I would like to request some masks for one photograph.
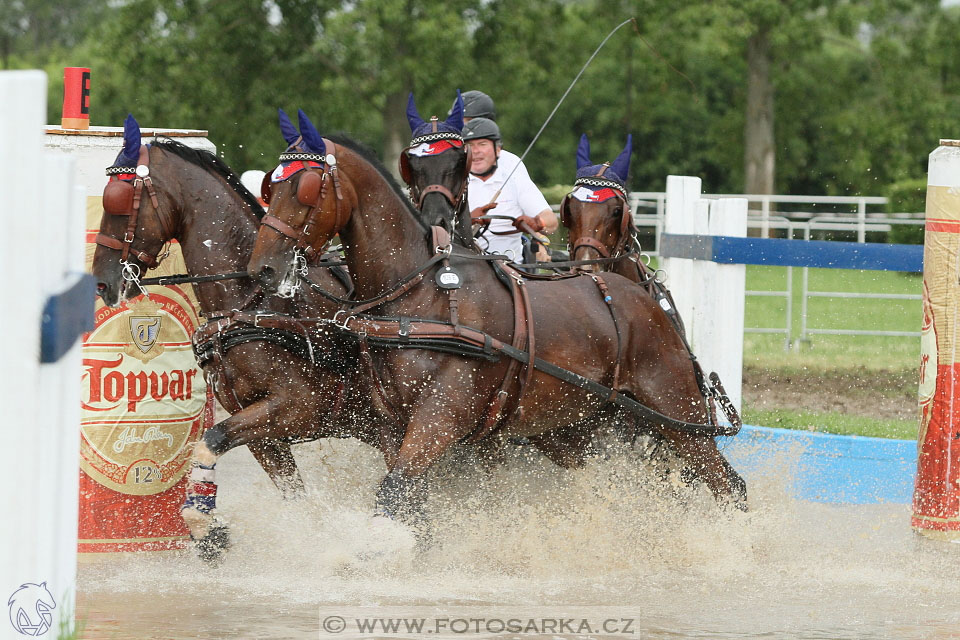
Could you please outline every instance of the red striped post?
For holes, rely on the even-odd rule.
[[[960,271],[960,140],[940,140],[940,146],[929,155],[924,251],[923,314],[919,394],[920,422],[918,437],[918,462],[911,524],[916,531],[929,537],[960,540],[960,355],[957,351],[960,343],[960,282],[956,276]]]
[[[75,67],[65,67],[64,72],[64,95],[62,113],[61,127],[65,129],[89,129],[91,74],[89,68]]]

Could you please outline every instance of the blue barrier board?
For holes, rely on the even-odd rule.
[[[767,473],[786,474],[793,497],[816,502],[858,504],[884,503],[911,504],[917,457],[917,441],[838,435],[744,425],[740,433],[734,438],[718,438],[719,446],[732,465],[746,480],[749,492],[751,480]]]
[[[660,256],[665,257],[712,261],[717,263],[893,271],[923,272],[923,245],[890,244],[732,237],[728,236],[707,236],[663,233],[660,242]]]

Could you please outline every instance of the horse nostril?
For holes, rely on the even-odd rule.
[[[101,295],[105,292],[107,288],[106,284],[102,282],[98,282],[97,285],[96,290],[97,288],[97,293]]]

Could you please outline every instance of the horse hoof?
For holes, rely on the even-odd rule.
[[[211,567],[218,567],[222,562],[226,551],[231,545],[228,526],[220,522],[215,522],[209,528],[206,534],[202,537],[198,539],[191,537],[193,541],[195,549],[199,558]]]

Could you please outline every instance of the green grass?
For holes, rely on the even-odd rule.
[[[870,368],[897,368],[913,365],[919,357],[919,337],[807,335],[807,340],[801,342],[802,312],[802,269],[794,267],[792,287],[792,362],[796,364],[834,366],[845,364]],[[920,300],[825,298],[808,298],[807,327],[817,329],[854,329],[900,331],[919,331],[922,318]],[[891,272],[809,269],[809,291],[818,291],[896,294],[920,294],[922,280],[919,275]],[[786,327],[786,298],[748,296],[745,305],[745,327]],[[748,334],[745,346],[745,359],[756,359],[766,366],[765,360],[785,364],[783,356],[785,335]],[[747,266],[747,290],[784,291],[787,285],[787,269],[782,267]]]
[[[830,393],[831,382],[837,375],[870,377],[873,372],[899,372],[908,386],[913,387],[913,373],[919,365],[920,341],[918,337],[811,335],[801,341],[802,269],[794,267],[792,277],[792,329],[789,350],[785,349],[786,335],[746,333],[744,337],[744,366],[773,370],[784,377],[794,373],[822,375],[823,393]],[[920,300],[891,300],[832,298],[809,298],[807,312],[807,328],[919,331],[922,317]],[[916,437],[917,421],[875,418],[832,411],[802,411],[783,409],[756,409],[744,406],[745,422],[766,426],[868,436],[911,439]],[[921,293],[921,275],[890,272],[810,269],[808,283],[810,291],[911,294]],[[745,304],[745,327],[786,327],[786,298],[747,296]],[[747,266],[747,290],[787,290],[787,269],[782,267]]]
[[[853,416],[835,412],[826,412],[775,410],[765,410],[744,408],[743,420],[747,424],[760,425],[770,427],[846,435],[853,435],[884,438],[915,439],[917,435],[918,420],[884,420],[861,416]]]

